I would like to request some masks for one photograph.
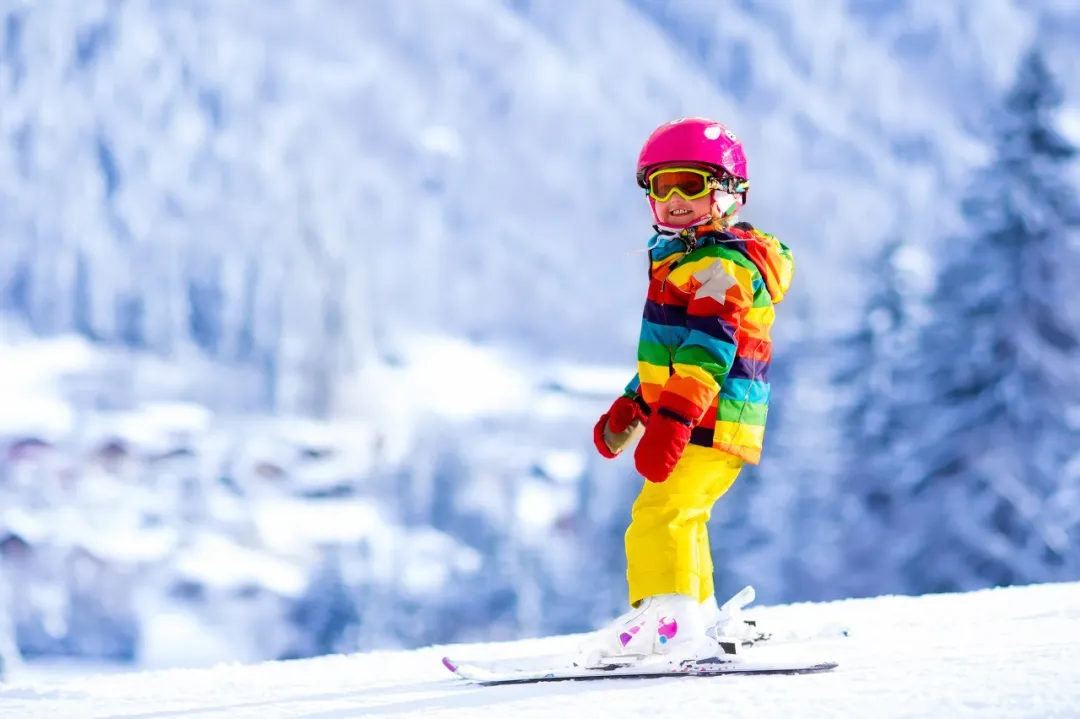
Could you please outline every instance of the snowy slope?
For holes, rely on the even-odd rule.
[[[842,666],[828,675],[699,679],[683,678],[611,681],[488,688],[460,685],[438,662],[444,653],[470,657],[542,654],[573,646],[573,637],[562,637],[505,644],[432,648],[420,651],[330,657],[299,662],[79,678],[51,683],[19,681],[0,691],[0,716],[33,719],[152,717],[339,719],[364,716],[474,717],[485,714],[510,717],[591,716],[646,717],[668,716],[807,717],[1075,717],[1080,698],[1080,584],[1059,584],[914,598],[885,598],[769,608],[758,612],[758,619],[781,627],[846,621],[851,637],[800,645],[791,650],[836,658]]]
[[[174,355],[194,345],[219,360],[263,367],[266,356],[277,360],[273,372],[294,382],[266,400],[287,412],[326,405],[306,378],[345,373],[382,342],[382,333],[401,325],[507,342],[567,359],[602,361],[627,356],[639,321],[641,257],[628,254],[647,240],[647,208],[632,180],[632,163],[642,138],[661,120],[689,113],[721,116],[743,136],[752,158],[754,189],[746,217],[787,239],[801,267],[791,303],[827,329],[857,309],[849,296],[838,297],[834,278],[885,237],[905,229],[914,213],[937,232],[948,227],[959,182],[982,154],[968,127],[988,109],[1046,10],[1018,0],[988,0],[975,11],[910,2],[891,10],[881,3],[729,3],[720,14],[708,0],[605,0],[575,5],[496,0],[354,3],[330,0],[277,3],[271,14],[252,1],[171,3],[58,0],[6,3],[0,18],[0,307],[27,315],[41,334],[73,330]],[[1054,27],[1072,27],[1076,13],[1060,1]],[[916,239],[934,242],[937,235],[916,230]]]

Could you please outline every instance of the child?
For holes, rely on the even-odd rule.
[[[781,301],[791,281],[794,265],[789,249],[773,237],[735,219],[746,198],[749,185],[743,146],[722,124],[703,118],[686,118],[660,125],[645,142],[638,159],[637,182],[648,193],[657,231],[649,244],[649,283],[638,349],[638,374],[595,426],[594,441],[602,456],[613,459],[640,435],[634,458],[636,469],[647,480],[635,502],[625,540],[631,610],[589,639],[578,662],[590,665],[625,663],[656,654],[693,655],[707,644],[707,632],[721,619],[713,588],[713,567],[706,525],[714,502],[728,490],[745,463],[759,462],[769,397],[770,328],[774,318],[774,304]]]

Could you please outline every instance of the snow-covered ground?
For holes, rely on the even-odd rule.
[[[587,574],[596,543],[580,539],[579,526],[596,535],[604,512],[628,507],[614,463],[600,467],[590,440],[592,422],[622,390],[633,369],[548,362],[456,337],[415,333],[395,339],[393,356],[367,366],[362,381],[365,414],[320,420],[285,415],[214,412],[177,387],[201,384],[199,368],[95,344],[74,336],[40,339],[0,316],[0,505],[0,659],[14,660],[4,646],[15,644],[27,658],[128,659],[141,669],[193,668],[234,661],[245,663],[337,651],[407,649],[435,642],[486,641],[586,629],[599,597],[578,591],[581,606],[515,598],[570,583],[546,575]],[[461,616],[459,594],[486,608],[485,593],[508,610],[500,619],[482,611]],[[396,608],[366,618],[366,608],[380,603]],[[130,387],[116,377],[144,377]],[[621,528],[608,533],[621,548]],[[529,559],[543,545],[543,562]]]
[[[823,675],[762,677],[674,678],[481,687],[461,683],[439,664],[444,653],[467,658],[548,654],[574,646],[574,636],[496,644],[429,648],[417,651],[362,654],[248,666],[224,665],[209,669],[55,678],[16,675],[0,693],[0,716],[24,719],[197,717],[201,719],[237,718],[345,719],[364,716],[474,717],[484,715],[522,718],[559,716],[634,717],[875,717],[1076,717],[1080,711],[1080,583],[984,590],[972,594],[884,598],[756,609],[758,620],[779,627],[817,626],[844,621],[850,636],[791,645],[786,649],[840,661],[839,669]],[[752,650],[782,652],[781,646]]]

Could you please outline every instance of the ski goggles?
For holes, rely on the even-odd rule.
[[[713,175],[709,171],[692,168],[680,168],[676,167],[657,170],[649,175],[648,182],[648,193],[651,198],[659,202],[667,202],[676,191],[687,200],[693,200],[706,196],[714,189],[709,182]]]
[[[657,170],[648,176],[648,195],[656,201],[667,202],[676,191],[686,200],[695,200],[705,196],[714,190],[719,189],[732,194],[739,194],[745,192],[749,183],[728,173],[719,179],[709,170],[687,167],[672,167]]]

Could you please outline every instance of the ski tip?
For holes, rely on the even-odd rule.
[[[452,672],[457,673],[457,668],[453,661],[448,657],[442,657],[442,663],[446,668]]]

